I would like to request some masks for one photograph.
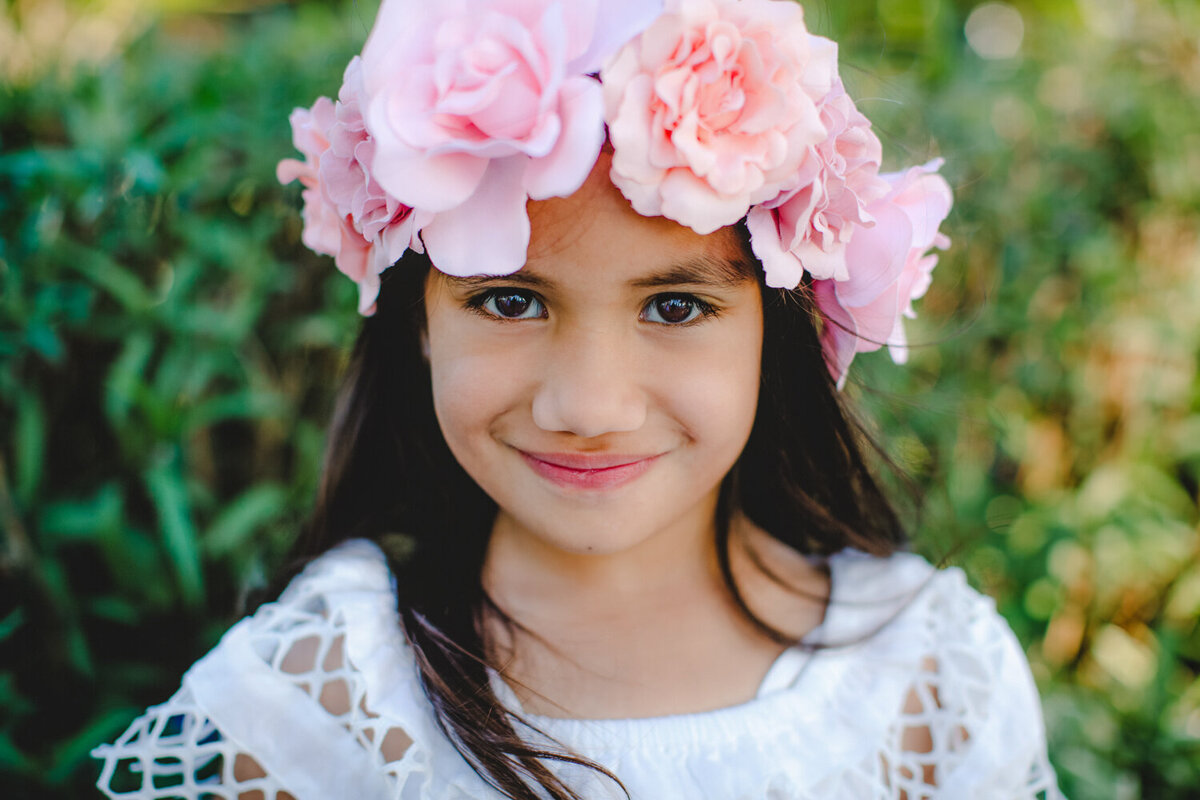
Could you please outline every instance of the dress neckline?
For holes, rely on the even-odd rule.
[[[541,715],[526,712],[515,692],[499,673],[489,668],[489,678],[493,692],[503,706],[541,730],[571,728],[606,728],[636,726],[648,727],[683,724],[711,717],[730,718],[750,713],[756,708],[768,704],[774,697],[795,687],[819,652],[812,647],[830,639],[829,632],[838,630],[842,613],[844,588],[839,578],[845,559],[842,551],[827,558],[829,573],[829,593],[821,621],[796,644],[787,648],[774,659],[766,671],[753,697],[743,702],[712,709],[655,716],[595,719]]]

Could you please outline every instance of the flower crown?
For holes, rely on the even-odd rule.
[[[427,253],[436,268],[451,275],[510,274],[524,266],[530,231],[525,202],[573,194],[589,175],[607,138],[613,149],[610,178],[640,215],[664,216],[703,234],[745,220],[769,286],[796,289],[807,271],[824,324],[821,341],[829,370],[841,386],[854,355],[887,346],[897,364],[907,358],[903,317],[914,317],[912,301],[924,295],[938,257],[928,251],[950,245],[938,229],[952,205],[951,188],[937,173],[940,160],[895,173],[880,173],[881,143],[842,86],[834,41],[807,32],[799,4],[777,0],[384,0],[362,54],[349,62],[337,102],[324,97],[290,115],[295,145],[306,159],[280,161],[278,178],[303,183],[304,244],[327,256],[360,287],[359,312],[373,314],[382,273],[409,249]]]

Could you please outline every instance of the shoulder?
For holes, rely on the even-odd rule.
[[[936,568],[920,555],[902,551],[887,557],[878,557],[852,550],[844,550],[829,560],[832,585],[829,615],[841,637],[866,637],[891,625],[905,628],[909,636],[915,635],[917,628],[927,628],[939,641],[943,635],[1006,639],[1012,642],[1009,626],[998,613],[993,599],[973,588],[959,567]]]
[[[990,597],[972,588],[961,568],[936,568],[917,555],[902,552],[883,559],[852,551],[835,555],[831,568],[834,583],[829,635],[836,651],[841,637],[846,652],[841,657],[878,691],[870,696],[888,730],[882,762],[897,774],[892,777],[920,776],[913,789],[937,786],[939,797],[1005,796],[1010,797],[1059,796],[1048,760],[1039,697],[1022,647]]]
[[[391,573],[380,549],[367,541],[355,540],[338,546],[307,565],[275,602],[268,603],[230,629],[214,649],[192,666],[183,678],[180,690],[166,703],[148,709],[115,743],[97,748],[94,754],[105,762],[99,785],[111,796],[117,796],[121,782],[151,780],[151,775],[120,775],[122,763],[166,763],[188,787],[203,773],[207,781],[243,791],[262,790],[268,798],[286,790],[298,797],[391,797],[393,779],[416,768],[413,743],[426,737],[430,727],[413,664],[400,627]]]

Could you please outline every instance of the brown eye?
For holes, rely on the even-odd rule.
[[[667,294],[657,296],[650,301],[643,312],[643,320],[662,324],[675,325],[690,322],[698,318],[703,313],[700,301],[688,295]]]
[[[479,307],[496,316],[506,319],[525,319],[538,318],[545,315],[543,305],[532,293],[516,290],[497,290],[486,295]]]

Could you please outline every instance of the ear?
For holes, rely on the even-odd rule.
[[[421,354],[427,365],[430,360],[430,347],[428,333],[426,328],[422,327],[419,335]]]

